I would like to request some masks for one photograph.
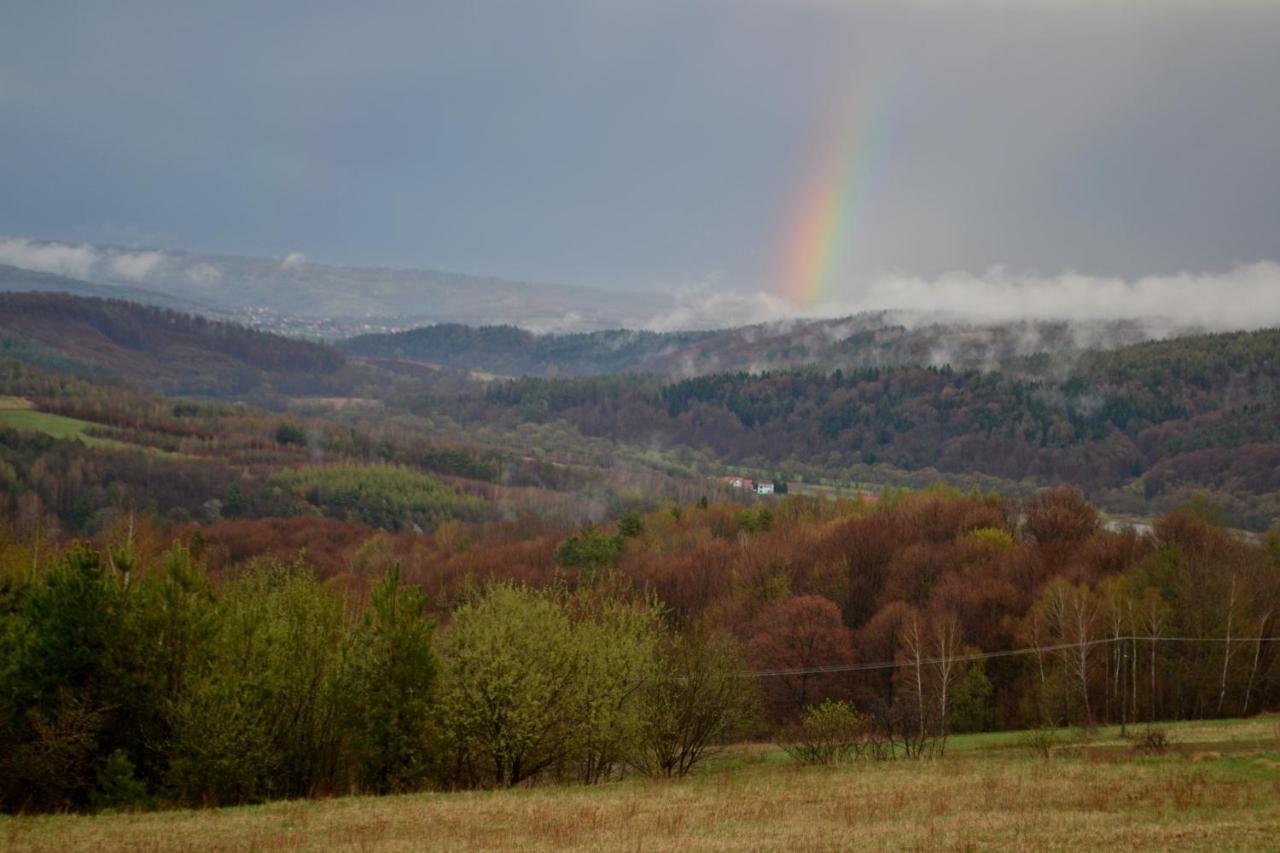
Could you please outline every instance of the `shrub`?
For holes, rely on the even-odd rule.
[[[972,530],[967,534],[967,538],[974,543],[985,545],[1002,550],[1010,548],[1014,545],[1012,535],[1004,529],[987,527]]]
[[[583,581],[591,581],[604,570],[617,565],[625,550],[625,538],[623,534],[610,535],[592,524],[587,524],[579,533],[570,537],[556,549],[555,558],[559,565],[577,569]]]
[[[684,776],[698,764],[709,757],[753,716],[756,700],[753,681],[743,676],[744,664],[740,649],[731,636],[693,628],[668,640],[651,679],[642,686],[643,720],[640,739],[631,758],[632,765],[650,776]]]
[[[1134,743],[1133,750],[1139,754],[1150,756],[1162,755],[1168,752],[1171,746],[1171,742],[1167,734],[1163,729],[1150,728]]]
[[[861,756],[869,728],[868,720],[849,703],[829,699],[820,704],[807,707],[800,720],[785,729],[779,744],[792,758],[806,764],[830,764],[849,761]]]
[[[94,809],[126,809],[146,805],[148,799],[146,784],[135,777],[135,768],[133,764],[122,750],[116,750],[97,772],[97,786],[90,796],[90,803]]]
[[[307,443],[307,436],[305,428],[299,424],[291,422],[284,422],[279,425],[275,433],[275,439],[278,444],[288,446],[286,445],[305,446]]]
[[[1049,726],[1041,726],[1030,730],[1023,737],[1023,742],[1037,758],[1044,760],[1051,758],[1057,741],[1057,731]]]

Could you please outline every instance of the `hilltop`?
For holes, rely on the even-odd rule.
[[[0,293],[0,354],[52,369],[99,377],[114,377],[171,394],[230,396],[246,394],[266,386],[317,393],[346,385],[346,357],[323,345],[253,330],[238,325],[163,308],[119,300],[52,292]]]
[[[241,318],[243,322],[282,329],[299,319],[325,323],[334,328],[361,330],[441,322],[511,322],[534,328],[604,328],[659,314],[666,302],[660,297],[556,284],[512,281],[497,277],[405,268],[341,266],[314,263],[295,255],[282,259],[0,238],[0,262],[31,267],[112,288],[143,289]]]
[[[704,331],[662,332],[621,329],[565,334],[540,334],[512,326],[469,326],[445,323],[398,332],[358,335],[336,343],[346,353],[374,358],[415,361],[483,371],[510,376],[578,376],[595,374],[644,373],[685,376],[731,371],[754,372],[812,367],[827,369],[908,365],[994,368],[1011,365],[1018,359],[1037,354],[1074,357],[1083,351],[1123,347],[1158,337],[1193,332],[1131,321],[1093,322],[1040,321],[986,322],[915,312],[872,312],[838,319],[789,321]]]

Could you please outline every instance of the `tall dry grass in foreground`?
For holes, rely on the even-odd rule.
[[[1103,733],[1089,742],[1063,740],[1055,758],[1037,761],[1019,738],[999,735],[957,740],[948,757],[930,761],[805,768],[782,761],[772,748],[742,748],[724,765],[683,781],[657,783],[641,780],[587,787],[549,787],[504,791],[286,802],[234,809],[88,817],[50,816],[0,819],[0,848],[19,850],[370,850],[471,849],[571,850],[784,849],[789,851],[843,849],[1275,849],[1280,845],[1280,755],[1273,721],[1256,721],[1170,728],[1176,748],[1160,757],[1137,757],[1129,745]]]

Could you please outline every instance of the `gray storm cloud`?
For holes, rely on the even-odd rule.
[[[239,256],[306,255],[305,269],[331,264],[432,268],[625,291],[717,269],[738,289],[766,289],[793,244],[808,194],[827,160],[850,171],[845,280],[879,283],[878,271],[899,269],[940,282],[946,270],[1092,270],[1127,279],[1176,269],[1215,270],[1277,256],[1280,186],[1275,140],[1280,139],[1280,2],[1261,0],[662,0],[644,3],[597,2],[327,4],[323,15],[301,0],[180,4],[135,0],[128,3],[6,3],[0,35],[0,199],[0,233],[122,245],[212,246]],[[95,261],[84,253],[45,249],[30,264],[77,275]],[[114,277],[153,280],[166,266],[128,255]],[[775,309],[748,304],[741,309],[767,316]]]

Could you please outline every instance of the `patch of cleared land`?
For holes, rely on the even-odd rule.
[[[99,425],[86,421],[56,414],[37,411],[30,402],[22,398],[0,395],[0,427],[43,433],[57,439],[76,439],[88,446],[107,448],[156,451],[113,439],[93,436],[87,432]]]
[[[920,762],[863,763],[836,767],[801,767],[772,746],[741,746],[690,779],[675,781],[630,780],[602,785],[285,802],[231,809],[92,816],[13,817],[0,819],[0,846],[16,850],[405,850],[438,849],[602,850],[1067,849],[1123,851],[1148,849],[1275,850],[1280,842],[1280,720],[1272,718],[1166,727],[1174,747],[1162,756],[1141,756],[1111,728],[1085,735],[1061,733],[1054,757],[1036,758],[1023,734],[953,737],[946,757]]]
[[[96,425],[86,421],[54,414],[36,411],[26,399],[5,396],[0,398],[0,425],[15,429],[40,432],[59,439],[77,438],[87,444],[108,445],[121,443],[86,435],[86,431]]]

